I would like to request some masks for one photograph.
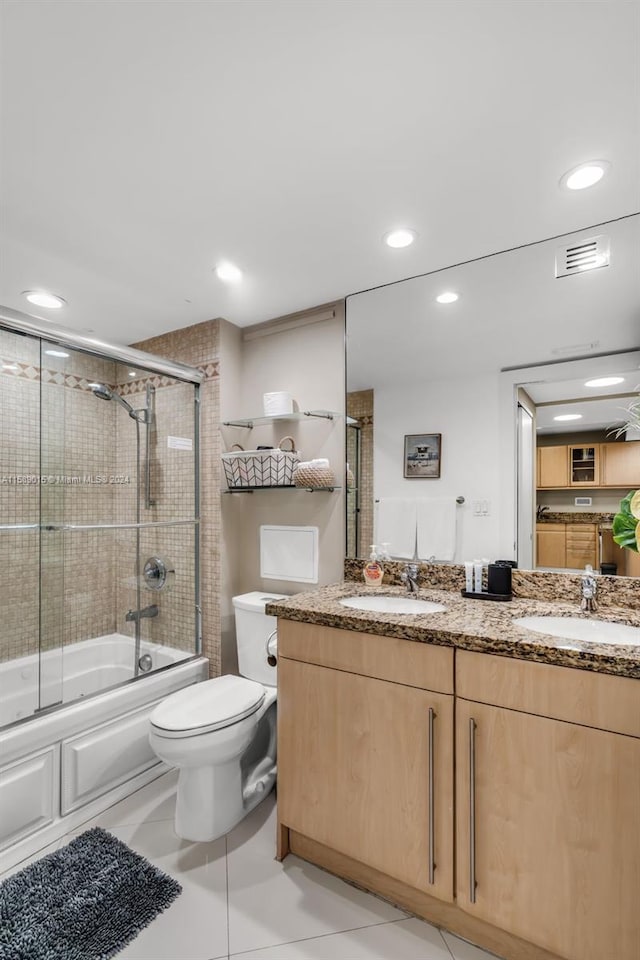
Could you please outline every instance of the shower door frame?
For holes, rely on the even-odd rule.
[[[42,515],[38,524],[0,524],[0,530],[10,531],[29,528],[38,529],[41,537],[43,530],[61,532],[76,530],[136,530],[138,534],[145,528],[163,528],[171,526],[192,526],[194,530],[194,633],[195,649],[192,657],[202,656],[202,618],[200,569],[200,390],[204,375],[201,370],[178,361],[167,360],[127,346],[112,344],[42,320],[41,319],[0,305],[0,329],[29,336],[40,342],[44,341],[99,358],[136,367],[148,372],[163,375],[193,386],[194,446],[193,456],[194,472],[194,507],[193,520],[154,521],[118,524],[57,524],[43,523]],[[18,725],[68,705],[64,701],[38,708],[35,713],[14,722]],[[135,682],[139,677],[135,676],[117,686]],[[150,675],[171,669],[173,665],[168,665]],[[98,696],[106,691],[101,690],[86,697]],[[37,640],[40,649],[42,640],[41,634]],[[39,594],[42,580],[39,576]],[[39,595],[39,604],[41,609],[42,599]],[[38,691],[38,704],[42,703]]]

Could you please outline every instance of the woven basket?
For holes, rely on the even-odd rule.
[[[227,483],[229,489],[290,486],[294,485],[294,470],[300,459],[299,453],[293,449],[295,442],[292,437],[284,437],[276,449],[244,451],[240,445],[233,444],[240,449],[221,454]],[[291,442],[291,450],[283,450],[282,445],[286,442]]]
[[[322,467],[305,467],[299,466],[294,470],[293,480],[296,487],[333,487],[337,484],[334,472],[330,468]]]

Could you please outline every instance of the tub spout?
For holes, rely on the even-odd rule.
[[[135,622],[145,618],[152,618],[157,617],[159,613],[159,609],[157,605],[153,604],[146,607],[140,610],[129,610],[124,617],[127,622]]]

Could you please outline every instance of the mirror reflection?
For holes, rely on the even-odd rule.
[[[347,297],[347,458],[355,479],[348,491],[347,556],[366,557],[373,543],[393,557],[461,562],[478,558],[517,560],[519,567],[553,570],[600,569],[606,573],[640,576],[639,555],[613,542],[612,521],[623,497],[640,486],[640,432],[623,426],[640,388],[640,290],[636,273],[640,252],[640,217],[634,215],[584,230]]]

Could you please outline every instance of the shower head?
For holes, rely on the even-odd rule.
[[[96,397],[105,400],[112,400],[114,395],[112,390],[104,384],[98,383],[94,383],[90,385],[92,390]]]
[[[101,383],[92,383],[90,387],[95,396],[103,400],[116,400],[124,407],[132,418],[138,420],[138,414],[125,399],[106,385]]]

